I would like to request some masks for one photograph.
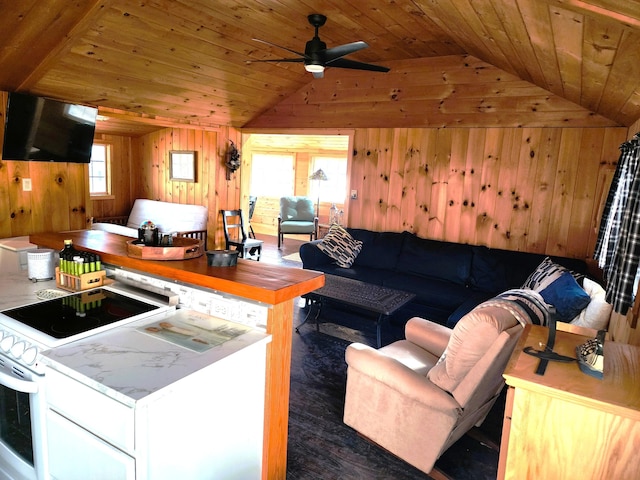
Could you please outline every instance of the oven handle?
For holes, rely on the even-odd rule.
[[[22,393],[38,393],[38,384],[35,382],[23,380],[18,379],[1,371],[0,372],[0,384],[6,387]]]

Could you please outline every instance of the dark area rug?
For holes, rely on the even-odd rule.
[[[363,312],[354,312],[330,305],[323,308],[318,332],[314,322],[310,321],[301,328],[299,334],[293,333],[287,475],[287,479],[379,479],[410,480],[429,479],[430,477],[364,438],[342,422],[346,381],[345,349],[352,342],[361,342],[375,347],[376,341],[375,318]],[[479,430],[489,441],[485,442],[465,435],[438,460],[436,467],[452,478],[458,480],[472,480],[495,479],[497,474],[498,452],[487,446],[492,442],[499,444],[504,406],[504,393]],[[383,345],[402,337],[406,318],[402,314],[384,323],[382,333]],[[295,305],[294,326],[299,325],[305,317],[306,310]],[[425,436],[430,426],[425,424]]]

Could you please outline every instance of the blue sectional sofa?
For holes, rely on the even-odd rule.
[[[377,232],[361,229],[346,228],[352,237],[363,242],[362,248],[351,267],[347,268],[340,267],[316,246],[323,240],[309,241],[300,247],[300,255],[304,268],[355,279],[415,293],[416,297],[409,306],[406,317],[416,315],[453,327],[462,316],[484,301],[511,288],[520,288],[529,276],[544,259],[545,255],[511,251],[425,239],[408,232]],[[577,273],[587,274],[587,263],[582,260],[558,257],[549,257],[555,262]]]

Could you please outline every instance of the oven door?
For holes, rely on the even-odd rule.
[[[3,355],[0,355],[0,477],[18,480],[41,480],[48,477],[46,465],[44,423],[45,406],[41,390],[43,385],[42,379],[36,374],[22,367]]]

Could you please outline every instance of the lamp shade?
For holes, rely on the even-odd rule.
[[[325,181],[329,180],[325,173],[322,169],[319,169],[316,171],[309,177],[312,180]]]

